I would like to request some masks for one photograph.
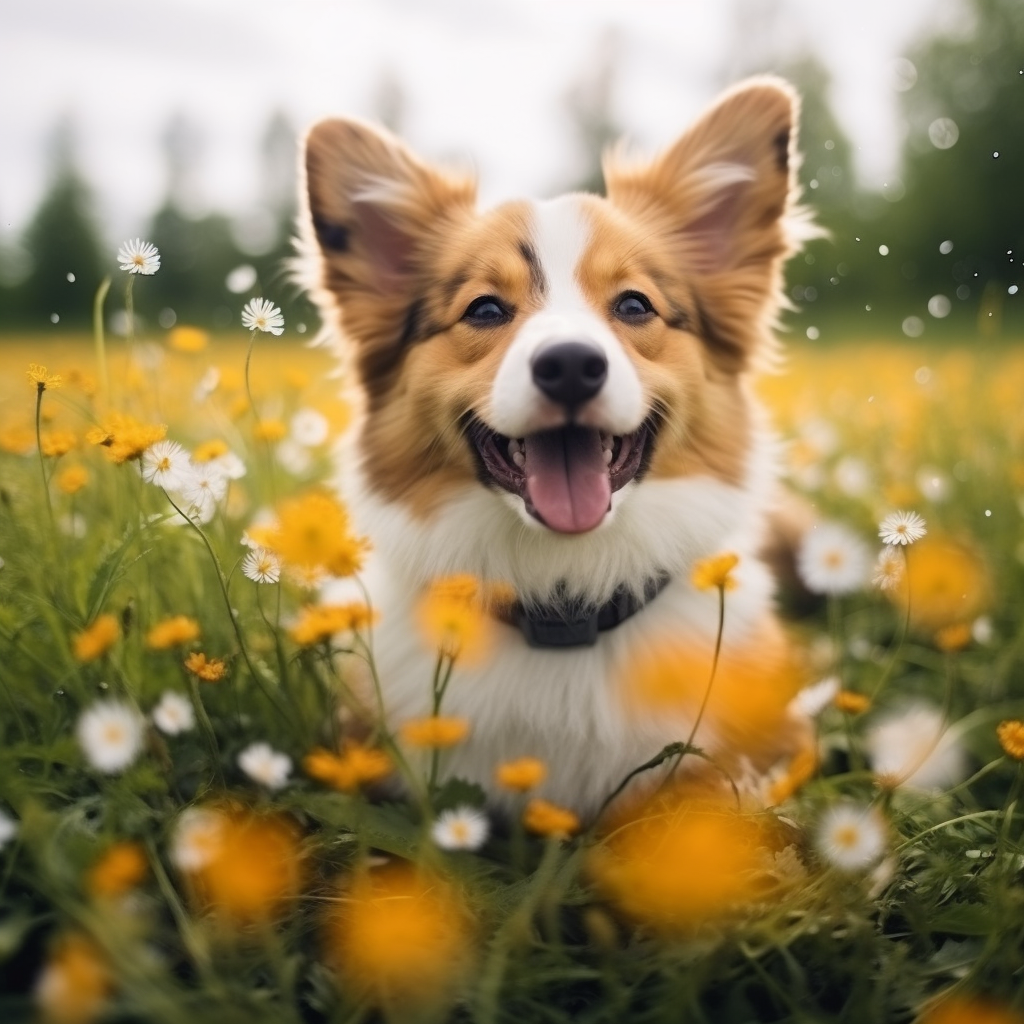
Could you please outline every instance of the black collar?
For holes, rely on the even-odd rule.
[[[646,606],[665,588],[671,578],[666,572],[646,580],[642,596],[638,597],[624,586],[620,586],[605,604],[581,610],[578,614],[568,616],[557,606],[523,605],[517,601],[501,618],[520,629],[528,645],[535,648],[560,648],[592,646],[597,642],[598,634],[616,627]]]

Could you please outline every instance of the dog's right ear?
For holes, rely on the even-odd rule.
[[[440,222],[473,208],[476,188],[472,180],[450,176],[425,165],[391,134],[355,120],[331,119],[317,123],[308,134],[305,147],[305,178],[311,229],[322,256],[319,282],[342,311],[347,336],[372,343],[382,334],[399,330],[416,292],[422,269],[430,263],[430,241],[437,237]]]

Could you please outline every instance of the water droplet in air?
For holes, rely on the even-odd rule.
[[[1018,290],[1018,286],[1015,284],[1008,287],[1008,294],[1012,295],[1016,294]]]
[[[865,306],[865,310],[870,312],[872,308],[870,304],[866,304]]]
[[[941,150],[946,150],[955,145],[959,137],[959,129],[955,121],[945,116],[934,120],[928,127],[928,137],[934,147]]]
[[[922,366],[915,371],[914,378],[917,383],[921,385],[924,385],[930,382],[932,376],[932,372],[928,366]]]
[[[993,158],[997,158],[999,157],[999,153],[998,151],[994,151],[993,154]]]
[[[927,308],[931,316],[940,319],[946,317],[949,313],[951,309],[951,303],[948,297],[942,294],[936,294],[929,299]]]
[[[956,290],[956,295],[959,300],[966,300],[970,295],[970,288],[965,285],[960,285]]]
[[[59,322],[60,318],[59,314],[53,312],[50,316],[51,323],[56,324]]]
[[[945,240],[940,244],[939,249],[940,253],[944,255],[950,253],[953,249],[954,245],[951,240]]]
[[[808,339],[812,340],[816,340],[820,337],[820,333],[819,329],[815,326],[809,326],[806,330],[806,335]]]
[[[880,255],[884,256],[888,255],[889,251],[889,246],[883,244],[878,247],[878,251]]]
[[[903,333],[910,337],[916,338],[922,335],[924,331],[924,323],[921,318],[914,316],[910,316],[905,318],[902,324]]]
[[[76,276],[73,272],[69,272],[66,276],[67,281],[70,283],[74,283],[76,280]]]
[[[985,516],[990,518],[992,514],[991,510],[987,509],[985,511]]]

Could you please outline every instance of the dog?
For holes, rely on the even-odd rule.
[[[380,618],[372,639],[389,725],[430,714],[435,659],[416,630],[416,605],[433,579],[463,573],[512,585],[517,604],[494,617],[491,656],[479,665],[457,665],[442,710],[472,722],[469,739],[445,754],[445,772],[481,785],[498,805],[511,799],[493,780],[497,763],[529,754],[548,766],[542,796],[589,817],[628,774],[670,742],[691,739],[724,771],[763,770],[795,752],[804,728],[788,701],[798,685],[774,605],[774,578],[759,555],[777,498],[777,446],[750,381],[773,358],[784,262],[813,230],[796,193],[798,97],[783,80],[762,76],[732,87],[663,153],[646,161],[616,149],[605,158],[606,196],[574,194],[477,210],[473,180],[426,165],[390,133],[356,120],[328,119],[313,126],[305,142],[303,242],[312,295],[347,359],[361,405],[339,482],[356,524],[374,543],[364,580]],[[668,644],[687,683],[678,700],[634,700]],[[697,561],[723,550],[739,556],[730,591],[700,590],[690,578]]]

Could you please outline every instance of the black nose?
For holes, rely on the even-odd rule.
[[[599,392],[607,377],[607,361],[603,353],[593,345],[579,342],[561,342],[548,345],[537,353],[532,363],[532,374],[534,382],[549,399],[571,409],[577,407],[591,398]]]

